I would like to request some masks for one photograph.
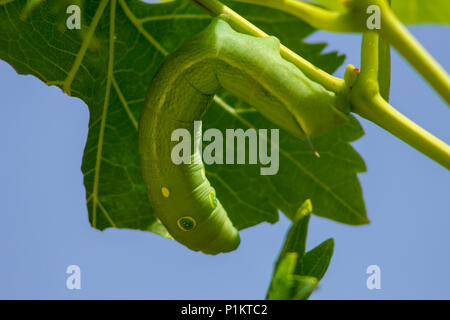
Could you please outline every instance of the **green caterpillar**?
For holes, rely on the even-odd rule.
[[[211,254],[235,250],[240,242],[238,231],[232,224],[205,175],[205,171],[198,148],[194,150],[191,163],[175,165],[171,160],[171,150],[175,143],[170,140],[174,129],[187,128],[195,140],[194,145],[201,145],[201,129],[194,130],[194,121],[202,118],[216,93],[222,88],[256,108],[265,117],[298,138],[317,136],[341,125],[347,121],[347,115],[336,108],[337,98],[333,92],[328,91],[319,84],[311,81],[295,66],[280,56],[280,42],[276,37],[258,38],[236,32],[223,19],[215,18],[207,28],[166,58],[150,85],[139,125],[139,145],[141,166],[150,201],[157,216],[176,240],[193,250]]]

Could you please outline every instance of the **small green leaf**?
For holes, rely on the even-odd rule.
[[[305,254],[305,250],[308,226],[312,207],[311,201],[308,198],[300,207],[297,212],[296,219],[287,233],[282,249],[274,267],[274,271],[273,275],[266,298],[271,300],[288,299],[300,300],[307,299],[316,287],[318,283],[325,273],[329,265],[332,256],[334,245],[333,239],[329,239]]]
[[[284,243],[279,255],[278,259],[275,264],[275,270],[281,262],[285,255],[289,253],[296,253],[297,257],[302,258],[305,252],[308,227],[311,213],[313,209],[310,199],[306,199],[298,209],[292,226],[291,226],[286,235]]]
[[[313,211],[312,203],[310,199],[308,199],[303,202],[303,203],[299,208],[296,213],[294,222],[302,219],[312,213]]]
[[[302,276],[294,275],[294,281],[296,282],[294,290],[294,293],[290,299],[293,300],[307,300],[311,294],[317,286],[319,281],[317,278],[309,276]]]
[[[293,277],[292,278],[298,258],[297,254],[292,252],[284,255],[274,273],[271,285],[267,295],[267,300],[287,300],[292,296],[294,288],[295,283]]]
[[[295,273],[297,274],[313,276],[320,280],[325,273],[328,267],[333,253],[334,247],[334,239],[330,238],[306,253],[297,265]]]
[[[294,272],[298,258],[298,254],[294,252],[285,254],[274,274],[271,286],[267,294],[267,300],[304,300],[308,298],[312,291],[316,288],[318,281],[316,278],[309,276],[302,276],[294,274]]]

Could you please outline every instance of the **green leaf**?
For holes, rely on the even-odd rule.
[[[211,17],[190,1],[184,0],[155,4],[149,4],[134,0],[118,0],[84,1],[81,30],[69,30],[65,28],[66,13],[63,0],[46,0],[32,10],[26,20],[19,19],[26,5],[26,0],[15,0],[0,6],[0,58],[8,62],[21,74],[32,74],[49,85],[56,85],[85,102],[90,112],[89,131],[82,163],[89,219],[93,227],[101,230],[110,227],[146,230],[167,236],[167,231],[153,213],[141,175],[138,153],[137,124],[148,86],[166,55],[172,52],[186,40],[206,27]],[[272,223],[278,221],[278,208],[292,219],[301,203],[308,197],[316,204],[315,214],[349,224],[363,224],[368,222],[357,173],[365,170],[365,164],[349,143],[361,137],[364,131],[353,117],[350,124],[325,136],[312,140],[322,156],[318,160],[310,151],[306,143],[296,139],[284,132],[280,131],[280,172],[274,176],[261,176],[257,165],[207,166],[207,174],[234,224],[241,229],[266,221]],[[326,44],[309,44],[302,41],[313,29],[292,16],[265,8],[243,4],[232,4],[233,8],[268,33],[275,35],[286,45],[316,65],[329,72],[334,72],[345,58],[334,53],[320,54]],[[215,127],[221,129],[242,127],[271,128],[275,127],[256,112],[239,112],[250,107],[223,92],[204,118],[204,129]]]
[[[308,276],[302,276],[294,275],[295,282],[296,282],[293,295],[292,296],[291,300],[307,300],[311,294],[317,287],[319,280],[316,278]]]
[[[288,231],[278,258],[275,264],[273,275],[266,297],[268,300],[288,300],[286,299],[300,300],[307,299],[320,281],[328,268],[333,253],[334,245],[334,239],[328,239],[310,251],[305,253],[306,243],[310,214],[313,211],[311,201],[308,199],[302,204],[298,210],[293,224]]]
[[[288,299],[292,296],[295,285],[295,282],[293,278],[293,275],[298,257],[297,253],[290,253],[283,256],[283,258],[279,261],[279,265],[275,270],[270,287],[267,294],[266,299],[271,300],[284,300]]]
[[[292,252],[285,254],[274,274],[271,286],[267,294],[266,300],[304,300],[308,298],[312,291],[316,288],[318,281],[316,278],[308,276],[303,276],[295,275],[294,271],[298,255]]]
[[[304,255],[306,246],[306,241],[308,228],[310,217],[312,210],[312,206],[311,202],[308,198],[300,207],[297,211],[294,222],[287,234],[280,254],[278,259],[282,259],[285,254],[295,252],[300,259]]]
[[[433,23],[446,24],[450,24],[450,1],[446,0],[392,0],[392,7],[395,13],[402,22],[408,24]]]
[[[295,272],[299,274],[305,275],[312,276],[320,280],[325,273],[330,263],[334,248],[334,239],[330,238],[306,253],[298,264]]]

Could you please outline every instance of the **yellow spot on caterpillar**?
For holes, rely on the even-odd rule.
[[[206,179],[206,176],[204,168],[202,168],[201,171],[201,175],[204,180]]]
[[[247,48],[248,46],[247,42],[246,44],[245,42],[244,47]]]
[[[162,187],[161,191],[163,196],[166,198],[168,198],[170,196],[170,192],[168,188],[164,187]]]
[[[287,77],[288,75],[287,71],[286,73],[285,71],[284,76]]]
[[[209,195],[210,201],[210,205],[211,203],[212,208],[216,208],[217,206],[218,201],[217,199],[214,191],[211,191]]]
[[[178,227],[183,231],[189,231],[196,227],[196,223],[195,219],[189,216],[185,216],[178,219],[177,222]]]

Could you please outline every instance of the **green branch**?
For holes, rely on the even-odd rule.
[[[235,1],[270,7],[287,13],[297,17],[317,29],[334,32],[362,32],[364,29],[365,21],[366,17],[356,12],[336,12],[321,8],[315,5],[299,0],[235,0]]]
[[[372,0],[381,6],[381,17],[382,27],[379,31],[382,38],[387,40],[424,78],[449,105],[450,103],[450,77],[442,67],[410,33],[397,18],[391,9],[384,0]]]
[[[424,78],[449,105],[450,103],[450,77],[442,67],[423,47],[402,24],[395,15],[386,0],[347,0],[345,4],[349,10],[342,12],[333,12],[299,0],[234,0],[237,1],[261,5],[277,9],[296,16],[317,29],[334,32],[362,32],[367,30],[366,23],[368,17],[365,10],[371,5],[377,5],[380,9],[381,29],[377,30],[383,38],[393,46]]]
[[[390,105],[378,94],[371,96],[354,94],[351,99],[354,107],[353,111],[368,120],[378,125],[430,158],[434,160],[446,168],[450,170],[450,147],[444,142],[431,134],[400,113]]]
[[[349,65],[346,72],[345,80],[334,77],[313,65],[284,46],[280,47],[280,52],[283,57],[297,66],[311,79],[323,85],[328,89],[341,94],[348,92],[353,112],[375,123],[450,170],[450,147],[445,143],[423,129],[397,111],[384,100],[381,96],[378,83],[379,60],[379,36],[377,31],[366,31],[363,35],[361,72],[358,76],[358,70]],[[229,22],[239,31],[258,37],[267,37],[268,35],[232,10],[216,0],[191,0],[214,16],[223,15],[227,17]],[[265,4],[278,2],[286,4],[293,1],[288,0],[280,1],[266,1],[262,0],[257,3]],[[245,0],[245,2],[253,2],[257,0]],[[352,91],[349,90],[349,84],[353,87]]]
[[[378,58],[379,37],[376,32],[368,31],[363,34],[361,61],[361,73],[354,85],[350,98],[352,105],[352,111],[357,114],[378,125],[402,140],[414,148],[448,169],[450,169],[450,146],[425,130],[403,115],[384,100],[379,91],[378,78]]]

